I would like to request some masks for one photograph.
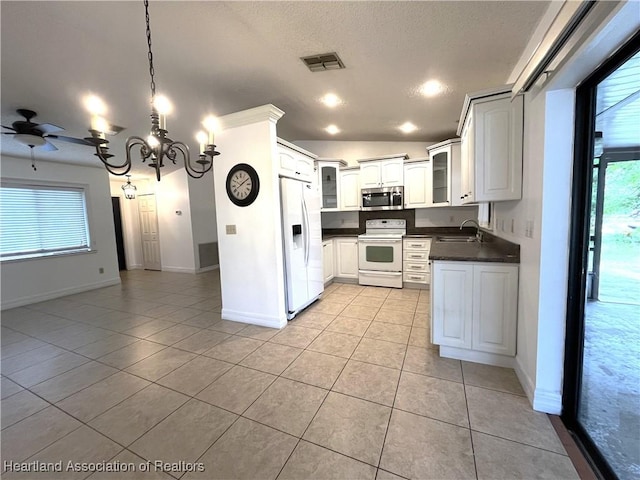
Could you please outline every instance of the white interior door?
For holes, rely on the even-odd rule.
[[[138,201],[142,241],[143,259],[143,268],[149,270],[161,270],[161,264],[160,245],[158,231],[158,226],[155,194],[138,195]]]

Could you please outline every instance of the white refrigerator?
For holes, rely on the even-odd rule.
[[[324,290],[323,264],[322,253],[322,237],[319,193],[313,184],[307,181],[281,176],[280,185],[285,270],[287,319],[291,320],[299,312],[318,299]]]

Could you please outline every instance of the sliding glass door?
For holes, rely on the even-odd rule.
[[[572,244],[568,309],[563,420],[576,435],[605,477],[627,479],[640,477],[640,38],[636,37],[600,68],[578,88],[576,100],[576,153],[574,169]]]

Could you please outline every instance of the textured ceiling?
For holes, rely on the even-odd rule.
[[[206,113],[222,115],[271,102],[286,113],[278,124],[278,135],[288,140],[441,141],[454,135],[465,93],[505,84],[549,2],[538,1],[468,2],[342,2],[320,1],[298,2],[149,2],[157,89],[172,100],[175,109],[167,124],[172,137],[196,146],[194,135]],[[80,97],[90,91],[101,96],[109,106],[108,120],[127,129],[111,139],[112,152],[121,155],[127,135],[142,135],[149,130],[149,83],[143,2],[0,2],[2,53],[1,123],[8,126],[17,119],[15,108],[28,108],[38,111],[37,121],[65,126],[67,136],[86,137],[89,120]],[[98,164],[88,147],[58,142],[59,152],[36,152],[41,159]],[[310,73],[299,57],[334,51],[339,54],[347,69]],[[415,91],[428,79],[437,79],[447,86],[447,93],[435,98],[424,98]],[[3,134],[1,152],[26,157],[29,149]],[[337,93],[346,103],[331,110],[318,101],[327,92]],[[396,128],[407,120],[420,128],[408,136]],[[343,131],[332,137],[322,129],[333,122]]]

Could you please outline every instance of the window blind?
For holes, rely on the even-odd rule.
[[[89,234],[84,190],[79,188],[21,185],[4,185],[0,186],[0,259],[4,260],[75,252],[89,250]]]

